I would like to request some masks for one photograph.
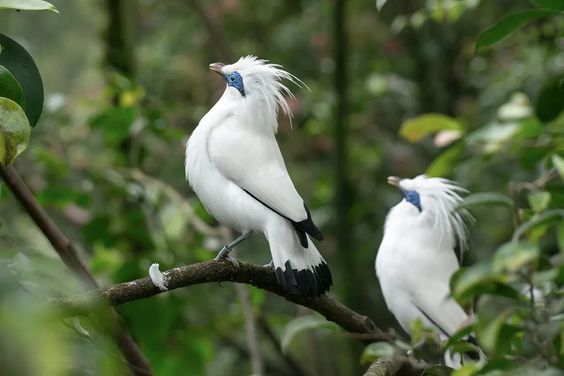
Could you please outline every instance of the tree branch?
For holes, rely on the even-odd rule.
[[[16,198],[49,241],[62,260],[69,269],[90,288],[99,288],[98,284],[86,266],[81,260],[76,249],[70,241],[53,221],[48,214],[39,204],[35,199],[32,193],[14,168],[0,163],[0,176]],[[141,350],[135,342],[122,326],[117,325],[113,334],[116,342],[134,375],[153,375],[149,364]],[[112,315],[119,321],[117,312],[111,310]]]
[[[316,298],[307,298],[284,291],[277,281],[274,272],[268,268],[241,262],[236,267],[227,261],[216,261],[212,260],[174,268],[163,273],[168,282],[168,289],[172,290],[183,287],[212,282],[235,282],[249,284],[276,294],[291,302],[307,307],[323,315],[326,319],[334,322],[350,333],[372,333],[371,339],[385,341],[395,339],[394,335],[380,331],[370,318],[359,314],[330,297],[326,295]],[[153,296],[163,292],[154,285],[148,277],[118,284],[105,288],[93,290],[79,296],[55,299],[54,303],[66,311],[67,315],[88,313],[91,309],[100,304],[119,305],[132,301]]]
[[[422,363],[414,362],[410,359],[404,356],[396,356],[392,357],[379,359],[373,362],[363,376],[410,376],[421,375],[426,368],[426,365]]]
[[[379,359],[373,362],[368,369],[364,375],[365,376],[392,376],[396,375],[402,364],[398,361],[392,358],[382,358],[384,359]]]

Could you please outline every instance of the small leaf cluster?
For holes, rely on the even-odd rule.
[[[43,104],[43,85],[39,71],[32,57],[20,44],[4,34],[0,34],[0,163],[8,164],[16,158],[20,153],[26,149],[30,136],[30,129],[36,125],[42,112]],[[59,12],[52,4],[41,0],[0,0],[0,9],[25,10],[49,10]]]

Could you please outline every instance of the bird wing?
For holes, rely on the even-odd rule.
[[[449,295],[448,284],[435,285],[427,284],[424,291],[420,291],[412,296],[413,302],[416,307],[421,313],[421,314],[444,334],[449,337],[459,330],[469,317],[459,304]]]
[[[208,139],[208,152],[212,162],[219,172],[266,206],[281,215],[294,222],[300,222],[308,219],[309,215],[302,199],[296,190],[290,178],[274,135],[256,131],[236,118],[231,117],[225,120],[219,125],[213,128]]]

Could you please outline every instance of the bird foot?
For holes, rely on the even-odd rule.
[[[167,283],[168,285],[167,279],[162,273],[159,269],[159,265],[158,263],[154,263],[150,266],[149,271],[149,276],[153,284],[157,287],[162,291],[164,291],[168,290]]]
[[[232,264],[237,267],[239,266],[239,262],[234,258],[229,255],[229,254],[231,250],[228,246],[224,246],[215,258],[216,261],[224,260],[228,261]]]
[[[226,260],[236,267],[238,267],[240,264],[238,260],[227,254],[224,255],[218,254],[215,258],[216,261]]]
[[[274,269],[274,264],[272,259],[268,264],[263,265],[264,268]]]

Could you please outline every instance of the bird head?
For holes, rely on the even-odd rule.
[[[271,64],[266,60],[259,59],[253,56],[246,56],[241,58],[233,64],[227,65],[220,63],[216,63],[210,64],[210,68],[219,74],[226,82],[227,86],[224,95],[231,101],[236,101],[238,106],[245,107],[250,107],[254,112],[259,108],[265,112],[265,116],[276,118],[279,107],[287,115],[291,118],[291,110],[286,99],[287,97],[294,98],[293,93],[281,82],[287,80],[300,86],[304,83],[293,75],[283,70],[280,65],[275,64]]]
[[[438,237],[438,241],[447,240],[453,247],[457,239],[462,252],[467,248],[467,222],[473,220],[468,210],[456,208],[463,200],[460,195],[468,191],[454,182],[447,179],[421,175],[412,179],[393,176],[388,177],[388,183],[400,190],[404,199],[392,209],[391,214],[401,221],[410,220],[414,225],[423,227],[430,233]]]

